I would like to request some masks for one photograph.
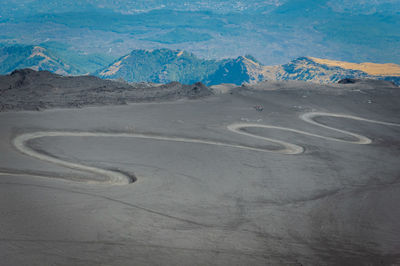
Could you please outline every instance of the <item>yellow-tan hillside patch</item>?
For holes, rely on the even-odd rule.
[[[383,76],[400,76],[400,65],[395,64],[391,63],[381,64],[365,62],[367,63],[354,63],[324,59],[309,57],[310,59],[319,64],[324,64],[329,66],[333,66],[340,67],[346,69],[359,70],[365,72],[370,75]]]
[[[121,60],[116,62],[108,68],[104,70],[100,73],[103,76],[111,76],[117,73],[118,72],[122,65],[121,65],[123,60],[127,59],[130,55],[124,56]]]
[[[37,46],[35,46],[32,52],[32,54],[27,58],[30,59],[37,56],[45,58],[43,59],[47,61],[53,60],[51,58],[44,54],[45,50],[44,48]]]

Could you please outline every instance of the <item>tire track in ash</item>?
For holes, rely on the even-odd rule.
[[[323,116],[341,118],[352,119],[354,120],[391,126],[400,126],[400,124],[393,123],[367,119],[355,116],[350,115],[340,114],[321,112],[311,112],[300,115],[300,118],[304,121],[308,123],[334,131],[353,137],[358,140],[354,141],[331,137],[324,136],[304,131],[291,128],[275,126],[271,125],[266,125],[254,123],[234,123],[228,126],[228,129],[236,133],[260,139],[280,145],[285,148],[278,150],[271,150],[271,152],[276,152],[286,154],[298,154],[303,152],[304,148],[298,145],[289,143],[282,141],[257,135],[247,132],[243,131],[244,128],[261,128],[274,129],[286,131],[323,139],[333,141],[349,143],[356,144],[370,144],[372,140],[362,135],[328,126],[318,122],[314,120],[314,118]]]
[[[372,140],[364,136],[354,133],[325,125],[314,120],[314,118],[324,116],[348,119],[391,126],[400,126],[399,124],[368,119],[350,115],[320,112],[311,112],[300,115],[300,118],[305,122],[350,136],[357,140],[347,140],[325,136],[291,128],[278,126],[249,123],[234,123],[227,126],[228,130],[235,133],[259,139],[276,144],[282,147],[281,149],[274,149],[262,148],[203,139],[190,138],[138,133],[117,133],[95,132],[54,131],[42,131],[22,134],[16,137],[13,141],[14,146],[22,153],[40,160],[52,163],[60,166],[104,176],[109,180],[101,182],[84,180],[87,183],[99,183],[117,185],[123,185],[131,183],[135,181],[135,179],[121,172],[114,170],[109,170],[77,163],[62,160],[50,155],[42,153],[31,148],[26,144],[31,140],[46,137],[102,137],[125,138],[147,139],[163,141],[168,141],[184,143],[193,143],[226,147],[262,152],[270,152],[284,154],[301,154],[305,149],[301,146],[284,141],[261,136],[244,131],[245,128],[263,128],[281,130],[328,140],[356,144],[370,144]]]

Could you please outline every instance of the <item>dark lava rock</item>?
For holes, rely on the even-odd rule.
[[[172,100],[183,98],[195,98],[204,97],[212,94],[211,90],[203,84],[199,82],[191,85],[185,85],[178,82],[172,82],[168,84],[159,85],[150,83],[146,84],[141,83],[133,84],[111,80],[105,80],[92,76],[63,76],[46,71],[37,71],[30,69],[21,69],[13,71],[10,75],[0,75],[0,111],[15,110],[40,110],[48,108],[55,108],[59,107],[66,108],[74,108],[91,105],[120,104],[125,104],[129,102],[142,102]]]
[[[359,82],[359,81],[358,79],[346,78],[344,79],[342,79],[337,82],[340,84],[353,84]]]

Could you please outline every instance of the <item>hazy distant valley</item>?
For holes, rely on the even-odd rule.
[[[400,7],[398,1],[386,0],[367,3],[363,1],[302,0],[240,1],[189,1],[185,6],[179,1],[91,1],[87,0],[76,3],[66,3],[62,1],[36,1],[14,0],[0,8],[0,43],[9,44],[28,44],[44,46],[63,54],[68,59],[77,55],[99,55],[116,59],[136,49],[149,49],[166,48],[174,50],[184,50],[206,59],[236,58],[242,55],[251,54],[265,65],[281,65],[299,57],[309,56],[353,62],[400,63],[399,45]],[[90,66],[83,71],[94,71]]]

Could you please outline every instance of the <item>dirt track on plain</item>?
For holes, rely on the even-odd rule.
[[[131,183],[135,181],[130,177],[120,172],[100,168],[66,161],[47,154],[42,153],[31,148],[27,144],[30,140],[47,137],[97,137],[130,138],[149,139],[159,141],[166,141],[212,145],[262,152],[271,152],[285,154],[299,154],[303,152],[304,148],[295,144],[280,140],[261,136],[243,131],[244,128],[260,128],[273,129],[292,132],[333,141],[345,142],[355,144],[370,144],[372,141],[367,137],[347,131],[324,125],[314,120],[315,117],[320,117],[324,116],[351,119],[366,122],[392,126],[400,126],[399,124],[387,122],[372,120],[350,115],[319,112],[310,112],[301,115],[300,118],[306,122],[356,138],[357,140],[353,141],[330,137],[325,136],[291,128],[251,123],[234,123],[227,126],[227,129],[232,132],[259,139],[276,144],[284,148],[278,149],[272,149],[220,142],[210,140],[167,136],[151,134],[129,133],[82,132],[52,131],[48,131],[28,133],[17,136],[13,141],[14,146],[21,152],[25,154],[40,160],[45,161],[69,168],[100,175],[107,177],[107,181],[101,183],[116,185],[123,185]],[[89,183],[100,183],[95,181],[85,181]]]

